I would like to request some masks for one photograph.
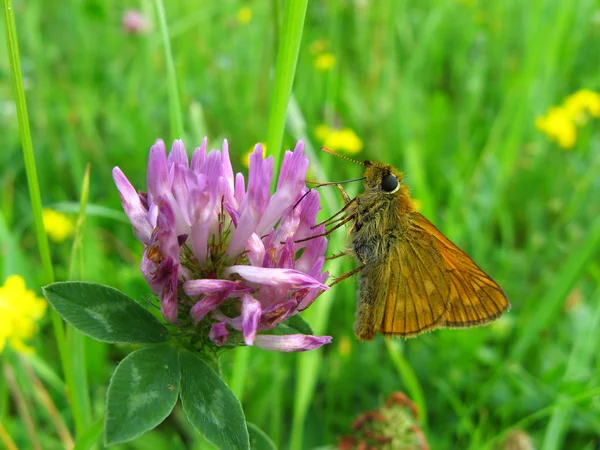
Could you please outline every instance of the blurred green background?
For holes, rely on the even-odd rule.
[[[466,330],[441,330],[406,341],[358,343],[351,332],[357,291],[354,279],[336,286],[332,295],[304,315],[318,330],[333,337],[333,344],[311,355],[275,354],[252,348],[237,349],[223,358],[224,377],[241,397],[247,419],[262,428],[280,448],[287,448],[295,432],[295,449],[335,445],[339,436],[352,433],[351,424],[360,413],[379,407],[392,392],[403,391],[427,410],[422,426],[432,449],[508,448],[505,440],[518,438],[542,449],[600,449],[600,137],[600,119],[593,117],[577,126],[576,144],[567,152],[536,128],[536,118],[581,88],[600,92],[600,0],[335,0],[309,2],[285,140],[286,149],[302,137],[314,150],[324,143],[319,125],[355,133],[351,157],[391,163],[403,171],[422,212],[497,280],[511,300],[512,309],[491,326]],[[137,188],[144,188],[148,149],[159,136],[168,142],[175,138],[170,130],[165,58],[153,2],[69,0],[58,2],[14,2],[30,120],[44,206],[75,215],[86,164],[91,164],[90,202],[83,242],[82,279],[113,285],[137,299],[151,295],[138,270],[142,251],[123,215],[110,172],[118,164]],[[270,97],[282,10],[281,1],[181,1],[167,1],[166,10],[189,152],[207,135],[212,148],[228,138],[235,171],[243,171],[244,154],[257,142],[266,142]],[[0,130],[2,279],[19,272],[33,289],[42,283],[3,32],[0,36]],[[101,417],[107,384],[114,367],[132,348],[85,341],[93,417]],[[49,317],[35,340],[37,368],[68,427],[71,420]],[[123,448],[207,448],[187,426],[178,408],[165,424]],[[19,446],[28,447],[27,431],[11,400],[10,389],[0,384],[0,421]],[[362,168],[313,151],[311,164],[330,181],[360,176]],[[57,280],[66,279],[72,241],[51,243]],[[63,447],[42,409],[33,416],[46,449]],[[126,32],[122,24],[125,11],[139,8],[148,21],[146,30]],[[333,189],[326,196],[328,212],[343,204]],[[345,233],[341,230],[330,246],[329,255],[342,249]],[[331,267],[337,275],[353,267],[352,260]],[[362,186],[350,186],[354,195]]]

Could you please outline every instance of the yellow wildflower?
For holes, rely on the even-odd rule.
[[[348,128],[338,129],[332,129],[324,125],[318,125],[315,130],[315,135],[318,140],[322,142],[322,145],[332,150],[344,152],[350,154],[355,154],[360,152],[363,148],[363,142],[355,133],[352,129]]]
[[[324,142],[332,131],[327,125],[321,124],[315,128],[315,136],[319,141]]]
[[[536,127],[558,143],[565,149],[569,149],[573,147],[577,138],[577,130],[576,125],[584,125],[590,116],[600,118],[600,94],[587,89],[583,89],[574,93],[566,98],[561,106],[557,107],[551,107],[545,115],[536,119]]]
[[[319,39],[312,42],[309,48],[310,52],[314,55],[317,55],[323,53],[328,48],[329,44],[328,40],[324,39]]]
[[[335,55],[329,52],[325,52],[320,54],[315,57],[314,64],[315,68],[321,71],[325,71],[329,70],[335,66],[336,60]]]
[[[6,280],[3,286],[0,287],[0,352],[2,352],[8,341],[12,348],[19,352],[26,353],[32,352],[32,349],[24,344],[23,341],[31,338],[37,332],[37,327],[36,323],[44,314],[48,305],[45,300],[39,297],[32,291],[27,289],[24,281],[22,277],[18,275],[11,275]]]
[[[237,13],[236,17],[238,22],[242,24],[247,24],[251,21],[253,14],[251,8],[247,7],[241,7]]]
[[[573,147],[576,141],[577,135],[577,131],[571,115],[565,108],[559,107],[552,107],[545,116],[538,117],[536,120],[536,127],[558,143],[562,147],[565,149],[569,149]]]
[[[244,167],[249,168],[250,158],[251,154],[254,152],[255,146],[252,146],[244,155],[242,158],[242,163]],[[263,142],[259,143],[262,146],[263,150],[263,157],[266,157],[266,143]]]
[[[45,208],[42,212],[44,225],[46,232],[51,239],[57,242],[62,242],[73,233],[74,227],[74,222],[67,215],[51,209]]]
[[[564,107],[575,121],[582,124],[586,122],[589,116],[600,118],[600,94],[587,89],[583,89],[576,92],[565,99]]]

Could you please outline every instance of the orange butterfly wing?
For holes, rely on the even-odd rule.
[[[466,253],[461,250],[442,234],[428,219],[416,212],[410,212],[409,226],[396,250],[394,256],[398,263],[393,265],[388,276],[387,290],[383,291],[385,298],[380,301],[384,306],[380,327],[376,322],[374,331],[389,335],[396,335],[410,337],[441,327],[468,327],[486,324],[498,317],[510,306],[505,294],[495,281],[481,270]]]
[[[442,256],[436,247],[434,237],[410,228],[403,237],[402,242],[397,246],[392,257],[398,262],[390,270],[387,289],[381,291],[385,297],[383,300],[385,305],[380,329],[375,330],[387,335],[399,335],[405,337],[413,337],[425,331],[437,328],[441,322],[448,309],[451,281]]]
[[[435,246],[440,253],[445,263],[450,281],[450,296],[447,312],[438,325],[444,327],[468,327],[486,324],[497,318],[511,306],[501,287],[478,266],[474,261],[447,238],[427,219],[419,213],[411,213],[413,225],[419,232],[433,237]]]

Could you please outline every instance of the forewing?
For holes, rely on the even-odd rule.
[[[387,335],[396,335],[406,337],[415,336],[425,331],[439,327],[448,307],[450,295],[450,279],[442,256],[435,246],[433,237],[426,233],[414,228],[409,228],[392,253],[392,265],[390,270],[387,291],[384,292],[386,303],[380,332]]]
[[[471,258],[448,239],[427,219],[419,213],[411,212],[413,226],[420,232],[431,236],[444,262],[450,282],[449,305],[443,318],[438,325],[444,327],[467,327],[485,324],[495,319],[508,309],[510,305],[506,296],[498,284],[480,268],[475,263]]]

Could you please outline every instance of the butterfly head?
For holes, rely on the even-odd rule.
[[[366,191],[391,195],[401,191],[401,187],[403,187],[402,180],[404,178],[404,174],[398,171],[390,165],[373,162],[366,160],[364,164],[366,168],[365,173],[365,187]]]

